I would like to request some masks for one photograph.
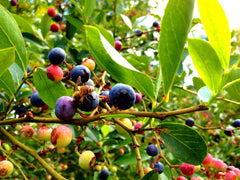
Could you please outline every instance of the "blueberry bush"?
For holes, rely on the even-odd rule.
[[[240,102],[240,73],[239,62],[240,30],[230,30],[228,20],[218,0],[168,0],[163,14],[151,12],[154,5],[148,1],[134,0],[0,0],[0,148],[0,178],[32,180],[44,179],[73,180],[116,180],[135,179],[148,180],[189,179],[193,180],[210,179],[235,180],[240,178],[240,136],[239,132],[240,124],[239,106]],[[193,10],[197,2],[200,18],[193,18]]]

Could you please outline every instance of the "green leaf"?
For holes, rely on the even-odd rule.
[[[107,30],[103,27],[99,25],[95,25],[93,26],[97,27],[100,32],[104,37],[107,41],[108,40],[109,43],[114,47],[115,47],[114,39],[112,34]]]
[[[164,128],[161,131],[161,137],[164,142],[164,145],[172,152],[175,157],[184,162],[189,163],[194,165],[198,165],[202,163],[202,162],[205,158],[207,154],[207,147],[206,143],[199,133],[192,128],[182,124],[174,123],[162,123],[161,122],[160,127]]]
[[[153,170],[151,171],[145,175],[142,179],[143,180],[152,180],[150,179],[154,180],[157,180],[158,178],[158,172],[157,174],[155,170]]]
[[[198,0],[198,6],[201,19],[201,21],[207,34],[209,40],[212,46],[215,50],[220,60],[222,67],[222,68],[226,69],[229,67],[230,47],[230,43],[231,35],[228,20],[225,14],[223,9],[218,1],[219,0],[210,0],[212,1],[206,0]]]
[[[88,46],[90,51],[94,58],[98,66],[102,69],[106,70],[116,81],[131,85],[132,86],[139,90],[144,94],[150,98],[152,100],[154,100],[153,84],[152,81],[148,75],[142,73],[137,70],[120,55],[115,49],[101,34],[97,28],[90,26],[85,26]]]
[[[120,14],[123,20],[129,29],[132,30],[132,25],[131,21],[126,15]]]
[[[1,99],[0,100],[0,112],[5,112],[7,109],[6,102]]]
[[[201,101],[205,102],[209,102],[213,97],[211,90],[206,86],[205,86],[201,88],[200,88],[198,92],[198,96]]]
[[[23,72],[26,72],[27,66],[27,61],[25,45],[22,35],[18,26],[15,20],[9,12],[1,5],[0,6],[0,49],[8,48],[11,47],[15,46],[15,61],[17,65],[21,68]]]
[[[11,72],[8,70],[6,70],[0,77],[0,91],[2,91],[12,97],[14,97],[15,89],[15,85]]]
[[[9,47],[11,48],[0,49],[0,68],[1,66],[0,76],[7,70],[14,61],[15,59],[15,48],[13,47]]]
[[[86,131],[86,136],[87,136],[93,140],[93,141],[98,142],[99,142],[99,133],[97,129],[95,127],[93,130],[91,126],[89,126]]]
[[[192,81],[193,79],[193,85],[194,87],[197,91],[204,86],[206,86],[204,83],[201,78],[197,77],[193,77]]]
[[[188,33],[191,26],[192,17],[194,5],[194,0],[187,0],[183,1],[179,0],[169,0],[169,1],[165,10],[165,13],[163,17],[161,28],[159,44],[158,50],[159,58],[160,65],[161,69],[163,84],[164,95],[166,96],[166,101],[168,101],[169,93],[170,90],[174,81],[175,75],[178,69],[180,63]]]
[[[64,16],[68,22],[76,28],[79,29],[83,30],[83,25],[84,23],[80,20],[79,19],[74,17],[70,15],[64,15]]]
[[[40,27],[43,38],[46,38],[47,35],[50,30],[51,21],[52,21],[51,17],[48,16],[48,14],[45,14],[42,18]]]
[[[23,75],[24,74],[22,70],[20,68],[16,63],[13,63],[9,68],[11,74],[15,83],[17,86],[21,84]]]
[[[62,82],[55,82],[48,79],[46,71],[40,68],[38,68],[36,72],[33,75],[33,80],[40,97],[49,107],[54,108],[55,108],[55,104],[58,98],[62,96],[67,96],[67,91],[65,87]]]
[[[89,18],[91,15],[95,6],[96,2],[96,0],[85,0],[84,5],[84,14],[86,19],[90,19]]]
[[[105,125],[105,124],[101,127],[101,131],[103,135],[103,137],[105,137],[109,134],[110,130],[109,125]]]
[[[203,81],[213,93],[214,94],[219,90],[222,78],[223,72],[223,70],[221,64],[217,55],[215,51],[209,43],[203,40],[199,39],[189,39],[188,41],[188,45],[189,53],[192,59],[194,65],[197,70]]]

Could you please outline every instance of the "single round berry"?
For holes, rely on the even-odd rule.
[[[60,120],[67,121],[72,119],[76,112],[76,109],[73,103],[73,98],[68,96],[63,96],[57,99],[59,100],[56,101],[55,110],[55,114]]]
[[[45,105],[45,104],[40,97],[38,93],[39,92],[37,92],[33,94],[30,99],[31,104],[36,107],[41,107]]]
[[[138,93],[135,93],[136,98],[135,103],[135,104],[139,104],[142,100],[142,95]]]
[[[31,70],[31,67],[29,66],[27,66],[27,72],[28,74]]]
[[[66,24],[61,24],[60,26],[60,30],[63,32],[67,31],[66,30]]]
[[[10,2],[11,6],[16,6],[18,4],[17,0],[11,0]]]
[[[234,131],[230,129],[234,129],[231,127],[227,127],[225,131],[224,129],[224,133],[228,136],[232,136],[234,133]]]
[[[89,169],[95,165],[96,159],[95,155],[92,151],[88,150],[83,151],[80,155],[79,160],[79,166],[83,169]]]
[[[14,168],[13,164],[9,161],[7,160],[2,160],[4,161],[0,161],[0,178],[4,178],[9,177],[12,173]]]
[[[61,21],[62,17],[63,16],[59,13],[57,13],[56,16],[55,16],[51,19],[56,22],[57,22]]]
[[[53,17],[55,17],[57,14],[57,12],[55,8],[49,8],[47,11],[48,16]]]
[[[126,118],[121,118],[119,119],[122,123],[123,124],[130,129],[132,128],[132,123],[130,119]],[[123,134],[127,134],[127,131],[118,124],[116,124],[116,129],[118,133]]]
[[[25,125],[24,127],[23,125],[20,131],[20,136],[26,138],[31,138],[33,136],[34,132],[34,131],[33,127],[29,125]]]
[[[186,180],[188,179],[183,176],[180,176],[175,180]]]
[[[208,153],[206,157],[202,163],[202,164],[206,165],[211,163],[210,162],[212,161],[212,155]]]
[[[37,132],[37,135],[38,139],[45,141],[52,139],[51,138],[51,136],[52,128],[51,128],[47,126],[43,126],[40,128],[39,129]]]
[[[49,62],[54,65],[58,65],[62,64],[65,60],[66,58],[66,54],[64,50],[62,48],[56,47],[57,48],[53,48],[52,51],[51,49],[48,55]]]
[[[190,175],[194,174],[195,169],[194,165],[186,163],[182,163],[182,165],[180,167],[182,173],[187,176],[192,176]]]
[[[89,70],[92,71],[95,69],[95,61],[91,59],[86,59],[82,61],[81,65],[83,65],[87,67],[88,67]]]
[[[114,42],[115,44],[115,48],[118,52],[119,51],[122,49],[122,45],[121,41],[118,41],[118,40]]]
[[[53,24],[50,26],[50,30],[53,32],[58,32],[60,28],[58,24]]]
[[[141,121],[140,123],[136,123],[134,127],[135,130],[139,129],[139,127],[140,129],[142,125]],[[140,134],[144,134],[146,132],[144,131],[139,131],[136,133]]]
[[[86,66],[82,65],[78,65],[76,66],[71,70],[71,74],[70,75],[73,82],[74,80],[75,84],[79,76],[81,77],[81,82],[84,83],[88,81],[90,77],[91,73],[89,69]]]
[[[161,162],[158,162],[154,163],[154,169],[160,174],[164,171],[164,167],[162,163]]]
[[[160,25],[156,28],[158,32],[160,32],[161,26]]]
[[[49,79],[55,82],[58,82],[62,80],[63,78],[63,73],[62,69],[58,66],[57,65],[53,65],[47,68],[47,75]]]
[[[142,30],[138,29],[136,31],[135,29],[135,34],[139,37],[141,37],[143,33]]]
[[[225,180],[237,180],[237,176],[235,172],[233,171],[228,171],[225,176],[224,179]]]
[[[235,128],[240,127],[240,119],[236,119],[235,121],[234,119],[233,125]]]
[[[159,26],[159,22],[158,21],[154,21],[152,25],[153,27],[157,28]]]
[[[65,147],[69,145],[72,139],[72,132],[70,128],[68,126],[64,125],[61,125],[57,126],[52,130],[51,135],[51,140],[52,144],[56,147]]]
[[[81,102],[79,102],[78,107],[80,110],[85,111],[91,111],[95,109],[99,104],[99,99],[98,95],[95,91],[91,93],[83,96],[82,98],[83,98]]]
[[[19,116],[19,117],[23,117],[26,113],[27,111],[25,107],[26,106],[21,105],[17,107],[16,110],[16,114],[20,115]]]
[[[115,106],[115,107],[123,110],[128,109],[134,105],[136,98],[135,92],[134,91],[132,87],[128,85],[119,83],[112,87],[109,93],[109,99],[111,104]]]
[[[187,118],[185,122],[186,125],[192,127],[193,126],[195,122],[193,118]]]
[[[148,145],[146,149],[147,154],[150,156],[156,156],[158,153],[159,152],[157,147],[155,145],[151,144],[152,145]]]
[[[107,169],[102,169],[99,175],[99,179],[102,180],[107,180],[108,177],[110,173],[109,172]]]
[[[218,171],[225,172],[227,170],[227,166],[223,161],[219,159],[215,159],[213,162],[214,169],[217,169]]]

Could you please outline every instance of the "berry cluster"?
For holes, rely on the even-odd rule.
[[[56,22],[57,23],[52,24],[50,28],[51,31],[55,33],[59,31],[60,28],[62,31],[66,31],[66,26],[65,24],[61,24],[61,26],[59,26],[58,22],[59,24],[62,20],[62,15],[59,13],[56,12],[58,11],[54,8],[49,8],[47,11],[48,16],[52,17],[52,20]]]

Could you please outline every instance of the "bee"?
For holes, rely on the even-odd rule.
[[[96,99],[90,94],[95,91],[95,87],[94,87],[90,85],[83,85],[83,83],[81,81],[81,77],[79,76],[76,82],[75,87],[75,91],[73,95],[73,103],[78,106],[80,104],[82,104],[85,98],[89,101],[91,101],[88,99],[90,95],[92,97],[92,99]]]

